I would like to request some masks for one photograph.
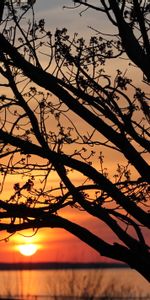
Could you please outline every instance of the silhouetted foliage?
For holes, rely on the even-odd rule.
[[[1,185],[0,216],[1,220],[0,230],[5,230],[11,234],[24,229],[32,228],[36,230],[43,227],[58,227],[66,229],[97,251],[101,255],[124,262],[150,280],[150,256],[147,236],[147,231],[150,227],[149,206],[150,179],[149,174],[148,155],[150,147],[149,140],[149,97],[150,63],[149,22],[150,1],[97,1],[97,6],[91,1],[74,1],[74,8],[81,5],[81,12],[85,13],[87,9],[93,9],[107,15],[110,24],[118,29],[118,33],[112,34],[104,34],[104,29],[99,28],[93,29],[94,34],[88,42],[77,34],[71,37],[66,29],[57,29],[54,35],[46,27],[44,19],[36,20],[32,3],[27,4],[9,0],[5,2],[5,7],[1,3],[0,62],[1,91],[0,102],[1,118],[0,116],[1,174],[2,181]],[[63,217],[63,213],[67,207],[78,209],[82,217],[83,211],[92,216],[99,228],[98,236],[77,221],[77,223]],[[101,220],[116,236],[115,242],[105,241],[101,234]],[[131,71],[134,67],[135,78],[128,76],[128,71],[121,71],[117,65],[118,58],[126,64]],[[16,178],[13,190],[9,196],[4,192],[7,187],[7,178]],[[110,157],[110,162],[114,164],[110,171],[105,156]],[[114,73],[110,73],[110,64]]]

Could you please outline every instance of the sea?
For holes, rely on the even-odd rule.
[[[74,269],[32,270],[6,270],[0,271],[0,298],[11,299],[35,300],[58,299],[109,299],[150,299],[150,284],[140,275],[136,271],[126,268],[117,268],[93,269]],[[108,298],[110,294],[112,298]]]

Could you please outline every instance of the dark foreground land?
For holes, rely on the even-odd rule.
[[[93,269],[120,268],[128,268],[128,266],[124,264],[108,263],[82,263],[54,262],[39,263],[41,262],[37,263],[0,263],[0,269],[1,271],[6,270],[30,270],[28,269],[36,270],[54,270],[61,269],[59,270],[66,269]]]

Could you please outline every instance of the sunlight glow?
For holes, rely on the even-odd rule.
[[[18,247],[19,251],[22,255],[29,256],[33,256],[31,255],[35,254],[38,249],[36,245],[34,244],[22,244],[24,245],[19,245]]]

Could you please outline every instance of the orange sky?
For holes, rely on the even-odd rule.
[[[13,263],[20,262],[45,262],[49,261],[51,262],[55,261],[70,262],[91,262],[106,261],[110,261],[110,260],[100,256],[97,252],[78,239],[62,229],[44,229],[40,231],[42,232],[37,233],[36,238],[34,241],[30,238],[26,239],[24,238],[20,243],[20,237],[16,234],[15,238],[11,239],[7,242],[1,241],[0,258],[0,262],[9,262]],[[24,256],[19,252],[18,245],[21,245],[27,242],[27,240],[36,245],[37,245],[38,249],[34,255],[30,256]]]
[[[10,238],[8,242],[2,241],[0,244],[0,262],[31,262],[62,261],[71,261],[75,262],[82,261],[90,262],[103,261],[109,261],[109,259],[102,257],[94,250],[67,232],[61,229],[40,229],[36,235],[27,239],[17,233],[17,234]],[[37,0],[37,7],[36,7],[38,14],[41,18],[48,16],[51,14],[52,18],[47,18],[49,24],[53,30],[58,26],[61,27],[69,27],[70,30],[76,32],[82,28],[82,33],[86,34],[85,30],[89,30],[86,25],[91,25],[93,21],[96,27],[99,21],[106,23],[103,17],[100,21],[99,14],[97,14],[95,18],[88,19],[88,14],[81,18],[76,11],[70,11],[62,10],[62,5],[66,3],[66,1],[56,1],[42,0],[44,1]],[[107,231],[106,230],[103,224],[87,216],[82,212],[76,212],[70,209],[65,213],[70,215],[73,221],[80,221],[80,224],[88,226],[92,231],[104,237],[108,241],[115,240],[111,232]],[[20,254],[17,247],[27,242],[27,240],[31,243],[37,245],[38,250],[32,257],[26,257]],[[121,160],[121,156],[109,154],[107,150],[105,153],[106,157],[106,166],[112,173],[112,166],[113,168],[113,173],[115,168],[113,165],[115,159],[115,166]],[[9,181],[9,187],[13,187],[14,182],[18,182],[15,177]],[[22,234],[31,236],[34,233],[31,231],[27,233],[22,232]],[[120,62],[120,67],[124,68],[123,61]],[[1,233],[1,238],[7,237],[7,233],[3,236]],[[109,65],[109,69],[113,67]],[[61,6],[57,3],[61,3]],[[89,23],[87,24],[87,19]],[[7,192],[9,195],[9,190]]]
[[[33,230],[26,231],[22,231],[12,236],[7,240],[1,241],[0,256],[0,262],[9,262],[13,263],[18,262],[35,262],[58,261],[81,262],[89,262],[106,261],[110,260],[102,257],[94,250],[68,232],[62,229],[46,229],[42,228],[34,235]],[[68,209],[64,215],[64,217],[68,215],[72,221],[74,221],[90,229],[94,233],[99,235],[105,238],[105,240],[110,241],[112,240],[112,233],[104,228],[104,225],[100,222],[95,220],[95,218],[88,217],[84,212],[80,212],[75,210],[71,212],[72,209]],[[27,257],[19,253],[18,245],[27,244],[27,243],[36,245],[38,250],[33,256]],[[2,235],[1,233],[1,238],[5,238],[9,236],[6,232]],[[114,242],[114,236],[113,239]]]

